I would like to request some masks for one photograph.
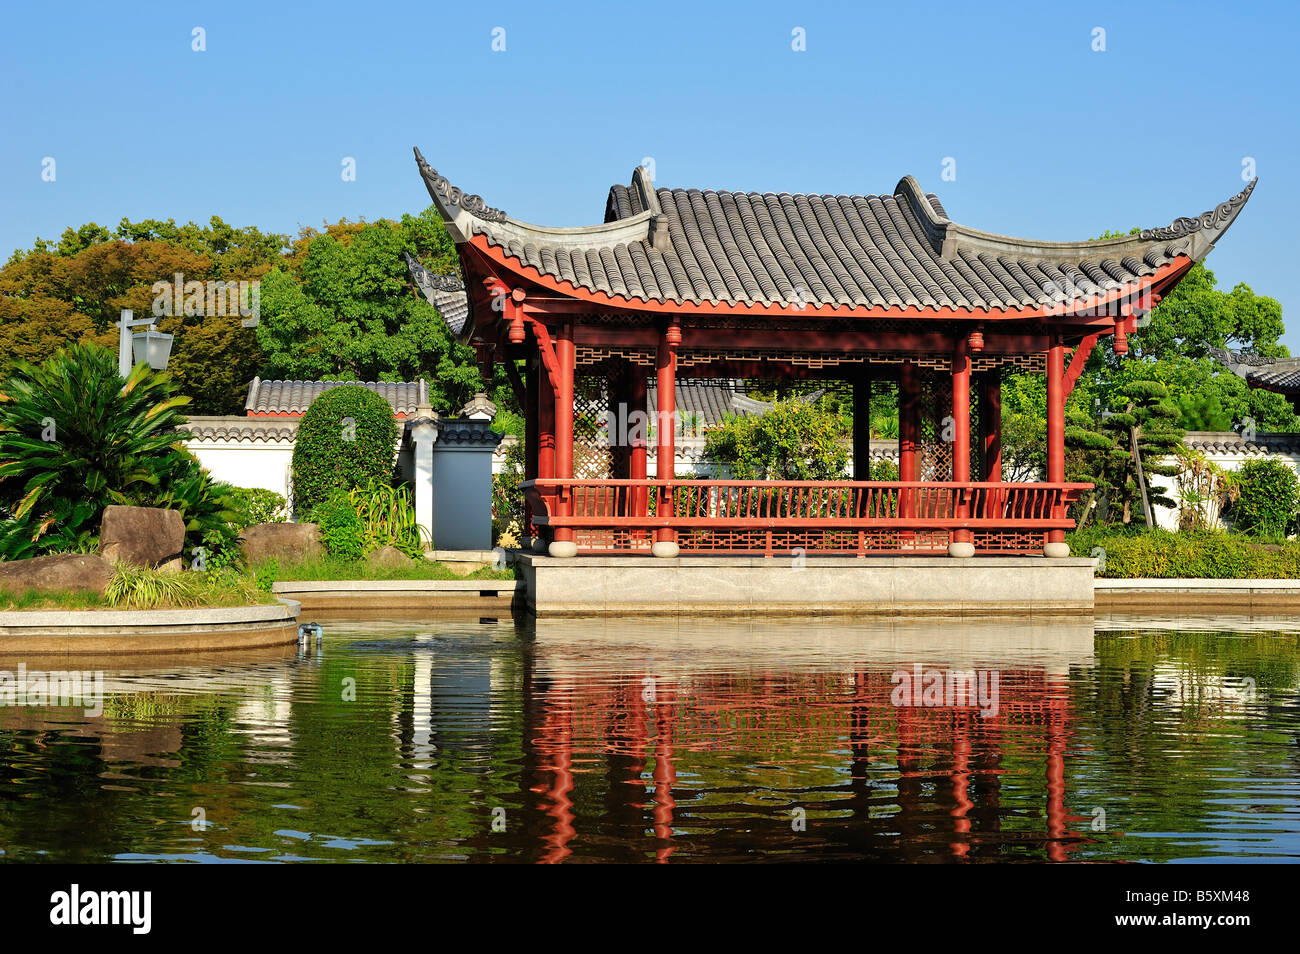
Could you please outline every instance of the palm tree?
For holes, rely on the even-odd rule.
[[[178,394],[169,374],[153,372],[145,363],[137,364],[123,383],[114,353],[93,343],[68,347],[39,366],[20,362],[0,392],[0,555],[11,559],[62,550],[88,550],[96,534],[103,509],[110,504],[150,504],[173,483],[178,465],[176,426],[185,420],[178,410],[191,400]]]

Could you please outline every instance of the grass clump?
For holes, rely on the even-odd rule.
[[[211,573],[189,571],[169,572],[158,569],[116,564],[104,596],[108,606],[121,609],[143,609],[245,606],[273,602],[266,592],[259,588],[254,579],[231,572]]]

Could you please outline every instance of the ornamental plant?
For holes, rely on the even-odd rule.
[[[351,490],[346,496],[361,522],[364,553],[368,554],[385,546],[392,546],[414,559],[423,558],[427,534],[417,522],[414,504],[409,486],[394,486],[371,478],[366,483]]]
[[[184,501],[187,521],[206,519],[209,511],[222,509],[219,502],[197,493],[198,462],[180,450],[174,427],[184,421],[180,411],[190,400],[178,394],[170,376],[137,364],[124,381],[118,374],[116,354],[95,344],[73,345],[39,365],[20,363],[0,390],[0,556],[13,560],[59,551],[88,551],[95,543],[103,510],[107,505],[168,506]]]
[[[1237,499],[1230,504],[1228,513],[1236,529],[1257,536],[1282,537],[1293,529],[1300,500],[1300,480],[1291,468],[1279,461],[1264,459],[1245,462],[1236,475]]]
[[[376,393],[358,385],[346,385],[328,390],[313,401],[299,424],[292,460],[295,512],[308,513],[331,498],[338,491],[346,493],[372,479],[387,482],[392,476],[398,431],[391,406]]]

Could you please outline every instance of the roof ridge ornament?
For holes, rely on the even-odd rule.
[[[451,184],[449,180],[431,167],[422,155],[418,147],[413,147],[420,173],[432,198],[449,208],[457,207],[483,220],[494,222],[504,222],[508,216],[501,210],[487,206],[482,197],[475,194],[468,194]]]
[[[1226,227],[1245,203],[1254,189],[1258,181],[1257,176],[1240,192],[1214,208],[1194,217],[1179,217],[1168,226],[1159,228],[1142,230],[1139,234],[1140,241],[1166,241],[1182,238],[1207,229],[1219,230]]]
[[[465,290],[465,285],[462,279],[453,275],[441,275],[431,272],[405,251],[402,253],[414,282],[420,287],[445,292],[461,292]]]

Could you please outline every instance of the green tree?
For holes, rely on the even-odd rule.
[[[299,379],[350,380],[410,380],[426,378],[434,407],[453,413],[483,387],[472,348],[456,343],[438,312],[413,290],[402,253],[409,253],[436,273],[455,273],[458,256],[438,214],[431,208],[418,216],[406,215],[398,222],[351,223],[344,221],[320,231],[304,230],[285,261],[267,275],[263,285],[258,339],[266,357],[263,376]],[[519,410],[502,368],[488,390],[500,409]]]
[[[1146,324],[1129,337],[1129,354],[1115,355],[1112,338],[1105,338],[1094,350],[1084,371],[1089,392],[1099,397],[1104,407],[1115,407],[1123,398],[1112,397],[1134,380],[1152,379],[1166,386],[1183,411],[1182,399],[1195,396],[1197,405],[1185,408],[1190,414],[1182,419],[1183,429],[1207,429],[1197,426],[1204,423],[1241,422],[1250,417],[1259,430],[1291,431],[1300,429],[1300,423],[1284,396],[1248,387],[1242,379],[1220,367],[1208,354],[1209,346],[1224,347],[1269,357],[1284,357],[1289,353],[1279,340],[1284,329],[1280,302],[1257,294],[1246,284],[1238,284],[1230,291],[1219,290],[1214,273],[1199,263],[1152,311]]]
[[[171,283],[178,272],[188,281],[257,281],[279,258],[287,237],[251,228],[233,228],[215,215],[207,226],[150,220],[135,224],[124,218],[114,232],[94,223],[66,231],[58,242],[37,239],[32,249],[16,251],[0,273],[0,370],[9,371],[18,360],[39,363],[69,344],[93,341],[116,350],[120,310],[131,309],[138,319],[152,314],[155,282]],[[194,397],[193,410],[206,414],[231,413],[242,409],[247,383],[260,369],[262,360],[255,333],[242,326],[239,315],[160,316],[158,328],[175,336],[169,367],[178,388]]]
[[[1115,397],[1122,402],[1117,410],[1103,410],[1094,418],[1076,407],[1067,409],[1067,478],[1096,484],[1093,494],[1080,507],[1081,524],[1095,510],[1099,522],[1118,520],[1126,525],[1132,522],[1135,510],[1140,510],[1147,525],[1154,526],[1153,507],[1176,507],[1175,501],[1152,487],[1150,481],[1152,475],[1172,476],[1178,473],[1178,465],[1167,461],[1182,451],[1183,430],[1179,426],[1180,413],[1163,384],[1153,380],[1132,380]]]

